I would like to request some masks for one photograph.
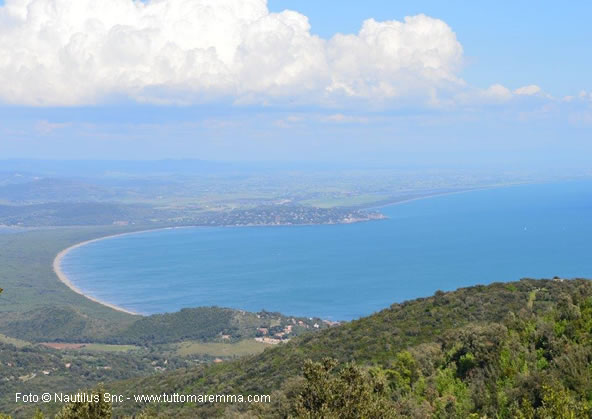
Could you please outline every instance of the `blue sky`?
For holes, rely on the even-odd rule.
[[[11,0],[0,9],[0,48],[8,52],[0,63],[0,158],[112,158],[119,159],[196,158],[220,160],[308,160],[400,165],[410,160],[432,165],[478,164],[547,165],[587,165],[585,156],[592,151],[592,57],[588,46],[592,38],[590,2],[529,2],[351,1],[329,2],[294,0],[226,0],[210,5],[208,0],[183,0],[163,13],[154,2],[142,9],[125,0],[34,0]],[[27,10],[22,4],[35,3]]]
[[[400,20],[405,17],[422,13],[441,19],[448,23],[456,33],[465,50],[468,62],[462,76],[472,84],[484,86],[497,82],[516,87],[535,83],[554,95],[576,94],[592,84],[589,73],[592,68],[592,55],[589,51],[592,38],[592,26],[589,21],[592,14],[592,3],[585,1],[562,2],[554,1],[517,1],[497,0],[469,1],[465,0],[431,1],[420,0],[410,1],[395,1],[373,0],[358,1],[346,0],[340,1],[338,11],[332,6],[333,2],[308,0],[269,0],[270,10],[278,11],[288,8],[299,10],[310,18],[313,32],[327,38],[337,32],[352,33],[358,31],[362,20],[369,18],[380,20]]]

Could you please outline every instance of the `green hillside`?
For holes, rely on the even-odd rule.
[[[306,335],[252,357],[208,367],[186,369],[110,385],[112,390],[128,393],[158,394],[163,392],[189,394],[273,394],[273,403],[265,407],[264,416],[307,415],[311,417],[340,417],[347,402],[348,386],[358,383],[361,389],[383,388],[364,401],[390,407],[384,411],[394,416],[423,417],[468,417],[471,412],[480,417],[521,417],[555,417],[552,412],[575,411],[573,418],[587,414],[592,396],[592,377],[590,370],[592,353],[592,283],[585,280],[523,280],[515,283],[471,287],[448,293],[438,292],[433,297],[396,304],[374,315],[314,334]],[[222,405],[161,404],[149,406],[149,412],[163,416],[210,417],[223,414],[225,408],[231,416],[248,407],[244,405]],[[118,413],[131,413],[147,406],[125,404],[114,408]],[[322,364],[307,364],[307,360],[320,361],[327,357],[334,358],[337,366],[324,368]],[[341,387],[341,396],[317,393],[329,392]],[[318,371],[308,375],[308,382],[302,378],[303,372]],[[315,387],[315,380],[324,379],[325,385]],[[349,380],[342,377],[343,371],[350,371]]]
[[[278,313],[264,311],[256,313],[227,308],[213,307],[197,307],[199,308],[183,309],[177,313],[156,314],[139,319],[123,330],[113,335],[102,338],[105,342],[121,344],[149,345],[162,344],[192,340],[204,342],[221,341],[228,343],[263,335],[261,331],[265,331],[265,336],[280,340],[292,338],[305,332],[329,328],[327,324],[318,318],[291,317]]]
[[[78,308],[70,306],[58,307],[44,306],[24,313],[7,313],[2,322],[0,331],[11,337],[33,342],[53,342],[127,344],[149,346],[194,340],[204,342],[222,341],[230,343],[261,335],[261,330],[265,330],[268,337],[280,340],[294,337],[308,331],[319,330],[330,327],[319,318],[306,318],[285,316],[279,313],[267,312],[252,313],[234,309],[214,307],[201,307],[182,310],[174,313],[158,314],[144,317],[130,316],[131,320],[113,327],[107,328],[102,320],[87,315]]]
[[[38,345],[29,344],[16,346],[14,342],[3,342],[7,339],[0,339],[0,412],[10,412],[17,417],[29,417],[35,406],[15,403],[15,392],[41,394],[48,391],[73,393],[82,388],[94,387],[99,383],[152,374],[166,368],[180,368],[189,364],[185,359],[168,357],[153,351],[133,350],[129,353],[117,351],[101,350],[90,344],[78,350],[57,350]],[[57,410],[57,405],[40,406],[45,412]]]

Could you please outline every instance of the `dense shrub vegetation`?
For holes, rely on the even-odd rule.
[[[84,388],[92,388],[98,383],[150,375],[165,369],[177,369],[185,366],[189,363],[182,358],[170,357],[156,352],[144,351],[132,351],[128,353],[93,352],[82,349],[78,351],[55,350],[38,345],[30,345],[18,347],[0,342],[0,411],[18,413],[17,417],[25,417],[33,410],[34,406],[15,402],[15,392],[39,394],[46,392],[58,392],[71,393]],[[39,405],[46,411],[55,411],[58,406],[45,405]]]
[[[503,322],[475,325],[449,332],[432,343],[422,344],[398,353],[384,366],[362,369],[350,363],[337,368],[335,361],[305,364],[304,381],[284,386],[283,393],[298,395],[287,399],[266,411],[267,417],[324,417],[443,417],[571,418],[590,417],[592,402],[591,345],[592,297],[588,296],[574,301],[573,296],[567,296],[565,301],[543,316],[538,316],[526,310],[510,315]]]
[[[379,409],[387,417],[521,417],[525,418],[588,417],[592,403],[592,284],[586,280],[560,281],[523,280],[516,283],[471,287],[448,293],[438,292],[434,297],[397,304],[375,315],[315,334],[307,335],[256,356],[206,368],[179,371],[122,383],[114,388],[155,393],[161,392],[258,394],[273,393],[272,403],[263,408],[259,405],[244,413],[273,417],[371,417]],[[156,414],[189,417],[199,415],[206,417],[223,414],[239,414],[243,406],[214,406],[159,405]],[[126,406],[121,411],[139,409],[143,406]]]

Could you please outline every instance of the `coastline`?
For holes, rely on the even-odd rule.
[[[61,263],[64,256],[72,250],[100,240],[148,231],[153,231],[151,230],[143,230],[143,231],[123,233],[114,234],[77,243],[62,250],[57,254],[53,261],[53,270],[59,280],[71,290],[76,293],[92,301],[117,311],[123,312],[127,314],[140,316],[141,314],[126,309],[88,295],[83,292],[73,284],[61,268]]]
[[[152,229],[148,228],[144,230],[133,231],[114,234],[96,238],[77,243],[62,250],[55,257],[53,263],[53,270],[60,281],[74,292],[94,302],[118,311],[126,313],[131,315],[142,316],[142,314],[131,311],[113,304],[88,295],[83,292],[73,284],[61,268],[61,262],[64,256],[72,250],[86,245],[95,242],[112,238],[135,234],[164,230],[190,228],[196,228],[201,226],[169,226],[165,227],[156,227]],[[450,195],[470,192],[482,190],[500,188],[506,186],[518,186],[516,185],[505,185],[499,186],[477,188],[437,193],[405,199],[396,202],[386,203],[360,209],[370,210],[407,203],[414,201]],[[215,226],[228,228],[235,227],[270,227],[291,226],[314,225],[323,225],[321,224],[253,224],[249,225],[239,225]],[[341,224],[351,224],[359,222],[374,221],[379,221],[387,217],[381,218],[340,223]]]
[[[498,185],[478,187],[442,192],[438,192],[431,194],[424,195],[411,198],[406,198],[402,200],[382,203],[365,207],[360,207],[359,210],[372,210],[411,202],[421,200],[433,198],[467,193],[481,191],[499,189],[526,185],[537,184],[537,182],[520,182],[518,183],[514,183]]]

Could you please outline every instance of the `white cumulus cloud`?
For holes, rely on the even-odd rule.
[[[520,95],[524,95],[529,96],[541,93],[542,89],[539,86],[535,85],[527,85],[529,86],[525,86],[515,89],[514,92],[515,94]]]
[[[494,84],[484,91],[483,92],[484,97],[486,97],[498,101],[506,101],[512,99],[512,94],[510,90],[506,87],[500,84]]]
[[[238,102],[263,104],[277,101],[307,103],[338,103],[345,98],[381,100],[416,99],[431,99],[464,84],[458,76],[463,57],[463,50],[454,33],[445,22],[423,15],[408,17],[401,21],[385,21],[365,20],[358,34],[336,35],[329,40],[312,35],[307,17],[294,11],[270,13],[265,0],[150,0],[146,2],[126,0],[7,0],[0,8],[0,102],[31,105],[70,105],[93,104],[117,98],[160,103],[192,103],[223,99]]]
[[[500,104],[505,103],[513,99],[513,93],[506,87],[500,84],[494,84],[485,89],[472,88],[468,88],[460,92],[454,99],[454,103],[465,105],[477,105]]]

